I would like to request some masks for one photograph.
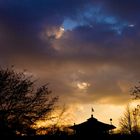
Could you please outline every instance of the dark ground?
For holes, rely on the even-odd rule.
[[[87,140],[140,140],[140,135],[119,135],[115,134],[117,135],[103,136],[95,136],[97,137],[93,136],[92,137],[90,136],[81,136],[83,137],[75,136],[66,136],[68,135],[62,136],[14,136],[16,137],[6,136],[0,137],[0,140],[84,140],[82,139]]]

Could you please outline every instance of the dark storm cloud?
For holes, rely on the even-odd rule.
[[[47,29],[54,26],[58,27],[62,24],[65,17],[68,16],[73,17],[71,16],[76,16],[76,13],[83,7],[85,3],[88,3],[88,1],[85,2],[84,0],[80,1],[76,1],[72,0],[73,1],[55,0],[25,0],[21,1],[15,0],[14,1],[8,0],[2,0],[0,3],[0,12],[1,38],[1,42],[5,45],[1,45],[2,48],[5,48],[7,46],[12,50],[19,52],[25,51],[27,53],[39,52],[39,50],[44,45],[41,41],[39,37],[39,34],[44,27]],[[49,44],[45,44],[45,48],[47,45],[51,45]]]
[[[27,69],[44,82],[49,81],[52,87],[52,90],[70,102],[75,102],[73,101],[87,103],[95,101],[100,101],[104,103],[121,103],[127,99],[128,85],[139,79],[140,66],[138,61],[140,56],[139,41],[140,34],[139,27],[140,27],[139,20],[139,13],[140,2],[137,0],[94,0],[27,0],[0,0],[0,53],[1,57],[0,61],[1,65],[10,65],[14,64],[17,68],[23,69]],[[67,18],[77,23],[70,29],[72,30],[65,29],[64,33],[60,33],[60,29]],[[67,23],[67,26],[72,26]]]
[[[20,36],[22,41],[25,35],[25,40],[28,37],[32,36],[31,40],[36,40],[41,29],[45,26],[48,28],[51,26],[57,26],[59,27],[63,22],[66,17],[68,17],[76,20],[79,15],[88,9],[85,8],[89,3],[91,7],[95,7],[96,5],[94,4],[98,3],[98,1],[84,0],[71,1],[59,0],[40,0],[42,1],[34,0],[23,0],[22,2],[17,0],[12,1],[10,0],[2,0],[0,6],[0,22],[6,26],[6,29],[9,28],[7,34],[11,33],[12,34],[14,33],[15,38],[13,39],[18,40],[19,40]],[[123,15],[126,17],[138,19],[138,14],[137,14],[140,4],[139,6],[139,1],[134,0],[134,1],[128,0],[130,1],[116,1],[118,0],[112,1],[109,0],[100,2],[104,4],[102,7],[105,7],[101,11],[102,13],[108,11],[114,16],[122,17],[123,19]],[[11,35],[7,37],[8,38],[12,37],[11,36]],[[94,13],[89,13],[92,14],[96,14]],[[108,14],[104,15],[107,16]]]
[[[114,1],[110,0],[106,0],[108,1],[104,1],[104,3],[106,7],[107,10],[108,8],[108,12],[109,11],[113,14],[119,17],[123,20],[127,20],[131,22],[137,22],[139,20],[139,16],[138,12],[139,14],[140,5],[140,1],[138,0],[112,0]]]
[[[14,23],[14,26],[20,24],[29,26],[30,24],[32,25],[36,25],[36,26],[43,23],[40,23],[46,20],[47,23],[52,25],[53,24],[58,26],[58,24],[61,24],[65,16],[76,16],[75,14],[81,9],[84,7],[84,4],[88,4],[89,2],[90,1],[80,0],[75,1],[73,0],[69,1],[61,0],[23,0],[24,1],[13,0],[15,1],[7,0],[1,2],[1,10],[0,8],[1,14],[1,19],[11,23]]]

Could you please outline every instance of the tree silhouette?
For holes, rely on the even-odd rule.
[[[121,132],[124,133],[132,134],[133,130],[132,127],[133,129],[133,121],[132,112],[129,105],[128,104],[123,115],[120,119],[119,124],[120,124]]]
[[[32,77],[31,76],[27,76],[24,72],[16,72],[13,68],[9,69],[5,69],[1,68],[0,71],[0,133],[3,134],[8,135],[12,135],[17,133],[22,134],[27,134],[32,133],[32,126],[37,120],[41,120],[45,119],[49,112],[50,113],[54,108],[54,106],[58,98],[51,95],[51,91],[49,91],[48,86],[49,85],[44,85],[40,87],[36,88],[35,83],[32,79]]]
[[[137,106],[133,111],[134,120],[135,128],[134,126],[134,130],[137,134],[139,132],[140,134],[140,125],[139,127],[140,119],[140,104],[137,104]],[[137,99],[140,100],[140,81],[137,86],[134,86],[131,90],[131,94],[134,98],[136,101]]]
[[[119,124],[120,124],[121,132],[121,133],[134,134],[138,134],[139,132],[140,126],[138,125],[139,123],[139,115],[140,113],[139,106],[138,106],[134,108],[131,107],[130,109],[130,105],[127,105],[127,106],[123,115],[120,119]]]
[[[131,95],[134,96],[134,99],[140,99],[140,81],[138,86],[134,86],[131,90]]]

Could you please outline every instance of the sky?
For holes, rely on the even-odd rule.
[[[27,70],[28,73],[33,75],[39,84],[45,83],[49,83],[49,87],[55,95],[59,95],[59,102],[63,107],[64,103],[67,107],[67,117],[73,123],[78,123],[85,120],[90,117],[92,106],[94,109],[94,116],[98,119],[107,123],[109,123],[109,119],[112,118],[115,125],[118,125],[118,119],[123,112],[123,108],[130,100],[130,88],[134,86],[140,79],[140,65],[139,61],[140,57],[140,9],[140,0],[21,0],[0,0],[0,67],[7,67],[14,65],[17,70]]]

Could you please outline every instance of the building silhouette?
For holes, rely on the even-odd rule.
[[[111,131],[116,128],[113,124],[112,126],[112,122],[111,124],[107,124],[99,121],[91,115],[91,117],[84,122],[79,124],[74,124],[74,125],[69,127],[69,128],[74,130],[75,135],[84,136],[94,136],[96,135],[101,136],[109,134],[109,132],[113,132]]]

